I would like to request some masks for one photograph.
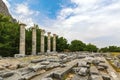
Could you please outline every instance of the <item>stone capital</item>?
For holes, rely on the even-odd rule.
[[[27,25],[23,23],[19,23],[20,26],[27,26]]]
[[[42,29],[41,32],[45,33],[45,31],[46,30]]]
[[[56,36],[56,34],[53,34],[53,36]]]
[[[50,33],[52,32],[48,32],[48,35],[52,34]]]

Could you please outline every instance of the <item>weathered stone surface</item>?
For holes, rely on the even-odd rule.
[[[18,65],[12,65],[7,68],[9,69],[14,70],[18,68]]]
[[[109,67],[104,63],[100,63],[97,65],[105,68],[103,69],[107,69]]]
[[[43,69],[47,66],[45,65],[37,64],[28,68],[36,72],[37,71],[41,69]]]
[[[0,0],[0,13],[1,13],[7,16],[11,16],[6,5],[5,4],[2,0]]]
[[[40,79],[43,80],[54,80],[51,78],[42,78],[44,79]]]
[[[0,77],[4,78],[12,76],[14,73],[15,72],[3,72],[5,73],[1,73],[0,76]]]
[[[47,65],[51,63],[48,61],[43,61],[42,60],[41,65]]]
[[[79,63],[78,61],[78,66],[81,67],[87,67],[87,62],[85,61],[80,61]]]
[[[88,77],[80,76],[76,75],[70,80],[89,80]]]
[[[97,74],[95,75],[99,74],[99,72],[95,66],[91,66],[90,69],[90,74]]]
[[[53,34],[53,52],[56,52],[56,34]]]
[[[115,60],[114,63],[114,65],[118,68],[120,68],[120,64],[119,60]]]
[[[47,61],[52,62],[60,62],[60,59],[50,58],[48,58]]]
[[[78,74],[82,76],[86,76],[88,72],[88,69],[84,67],[81,67],[78,73]]]
[[[48,53],[51,52],[51,35],[50,37],[51,32],[48,32],[48,42],[47,51]]]
[[[28,66],[28,64],[26,63],[20,63],[19,65],[18,63],[18,68],[23,68]]]
[[[6,68],[4,66],[0,65],[0,70],[4,70]]]
[[[32,55],[36,55],[36,26],[35,24],[33,28],[32,26]]]
[[[2,76],[1,78],[0,76],[0,80],[3,80]]]
[[[65,67],[59,70],[54,72],[53,75],[55,78],[62,80],[64,75],[68,73],[73,67],[77,65],[77,60],[73,61],[72,61],[67,64],[67,67]]]
[[[15,54],[14,57],[16,58],[25,57],[25,54]]]
[[[91,77],[90,75],[90,80],[103,80],[102,77],[103,76],[100,76],[99,72],[95,66],[91,66],[90,69],[90,73]]]
[[[111,80],[110,76],[106,73],[101,72],[103,73],[101,73],[103,80]]]
[[[41,62],[47,60],[45,59],[34,59],[36,60],[32,60],[31,63],[36,63]]]
[[[55,63],[53,62],[46,66],[46,69],[51,69],[52,68],[59,67],[61,65],[59,63]]]
[[[41,50],[40,48],[41,53],[44,53],[45,51],[45,42],[44,41],[45,37],[44,39],[45,30],[41,30]]]
[[[26,45],[25,41],[25,37],[26,39],[25,34],[25,28],[26,24],[20,23],[19,22],[20,26],[20,37],[19,50],[19,54],[23,54],[24,57],[25,53],[25,43]]]

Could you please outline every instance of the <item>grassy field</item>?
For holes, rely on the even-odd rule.
[[[111,52],[111,56],[115,56],[113,57],[120,55],[120,52]]]
[[[120,69],[115,66],[114,67],[113,61],[108,61],[117,72],[120,72]],[[114,57],[118,56],[119,54],[120,56],[120,52],[111,52],[111,56]]]

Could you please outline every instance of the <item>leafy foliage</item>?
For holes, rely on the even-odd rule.
[[[110,47],[105,47],[100,49],[100,52],[120,52],[120,47],[114,46],[108,46]]]
[[[86,46],[86,50],[90,52],[97,52],[98,50],[98,49],[95,45],[91,44],[89,44]]]
[[[68,46],[67,39],[66,39],[63,37],[58,37],[57,35],[56,41],[57,45],[56,43],[56,48],[58,52],[61,52],[65,50],[66,49],[68,49]]]
[[[70,45],[69,48],[71,51],[84,51],[84,49],[86,46],[86,44],[79,40],[73,40]]]
[[[14,23],[10,21],[10,17],[2,15],[1,13],[0,15],[0,55],[5,56],[13,56],[13,54],[18,53],[19,47],[18,48],[19,42],[19,27],[18,23]]]

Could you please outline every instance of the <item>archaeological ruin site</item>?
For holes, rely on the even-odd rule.
[[[3,1],[7,1],[5,0],[0,0],[0,80],[120,80],[120,47],[113,46],[102,48],[101,49],[90,43],[90,44],[83,43],[83,42],[78,40],[74,40],[69,43],[67,41],[64,37],[59,37],[59,34],[53,32],[39,27],[39,26],[35,24],[31,27],[29,28],[26,26],[30,23],[27,24],[21,21],[12,18],[11,14],[10,14],[6,5]],[[79,34],[76,32],[78,34],[77,38],[83,34]],[[73,38],[73,35],[69,35],[69,37]],[[10,17],[5,17],[5,16],[9,16]],[[59,27],[57,30],[59,31]]]

